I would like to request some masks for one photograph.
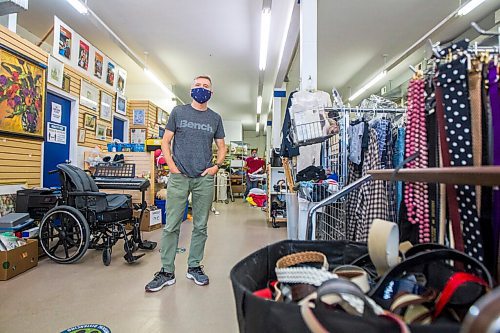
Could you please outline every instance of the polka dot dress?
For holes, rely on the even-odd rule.
[[[464,57],[439,66],[438,81],[438,86],[441,86],[443,91],[443,101],[445,113],[445,127],[450,157],[450,165],[453,167],[466,166],[473,166],[473,155],[471,125],[471,115],[468,91],[467,64],[467,59]],[[477,214],[475,186],[465,185],[455,185],[457,196],[457,200],[461,218],[462,230],[464,237],[464,252],[483,262],[484,253],[480,228],[479,218]]]

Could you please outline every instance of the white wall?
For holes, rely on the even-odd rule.
[[[225,138],[225,142],[228,143],[231,141],[242,141],[243,139],[243,132],[242,123],[241,121],[237,121],[223,120],[224,128],[226,136]]]
[[[258,136],[257,136],[255,131],[244,131],[243,134],[243,143],[244,141],[248,145],[249,149],[257,148],[258,150],[258,156],[263,157],[264,157],[266,149],[266,135],[262,134],[262,133]]]

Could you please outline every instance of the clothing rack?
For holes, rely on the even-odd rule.
[[[383,113],[406,113],[408,109],[404,108],[367,108],[347,107],[340,107],[336,108],[325,108],[325,111],[338,111],[353,112],[357,112],[361,113],[366,112],[366,113],[370,112]]]

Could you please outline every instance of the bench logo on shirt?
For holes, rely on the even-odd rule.
[[[212,133],[214,133],[212,126],[208,125],[210,124],[205,124],[197,123],[185,120],[181,120],[179,126],[181,128],[188,128],[206,131]]]

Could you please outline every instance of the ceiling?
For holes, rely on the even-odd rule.
[[[262,1],[248,0],[229,1],[225,0],[200,1],[196,0],[150,0],[146,1],[128,0],[88,0],[88,6],[145,62],[144,52],[148,52],[147,64],[183,102],[190,102],[189,91],[192,80],[198,74],[209,74],[213,80],[215,93],[210,106],[227,120],[241,120],[245,129],[255,129],[257,96],[259,80],[258,68]],[[87,16],[78,14],[65,0],[30,0],[28,11],[19,15],[18,24],[40,38],[49,30],[53,23],[53,16],[56,15],[77,32],[128,71],[126,95],[130,99],[149,99],[165,109],[170,101],[144,74],[141,68],[134,62],[114,43],[103,28],[96,24]],[[263,110],[267,111],[273,90],[286,21],[294,0],[273,0],[271,9],[272,19],[267,68],[264,78]]]
[[[255,130],[256,106],[259,78],[258,65],[262,1],[250,0],[213,0],[209,1],[189,0],[178,1],[174,0],[88,0],[88,6],[145,62],[144,52],[148,52],[147,64],[174,92],[184,102],[190,102],[189,89],[193,77],[199,74],[209,74],[213,77],[215,93],[210,106],[228,120],[241,120],[245,130]],[[384,53],[388,64],[396,58],[459,6],[461,0],[378,0],[374,1],[356,0],[318,0],[318,89],[330,92],[334,86],[342,93],[345,100],[362,85],[384,68]],[[132,99],[149,99],[165,109],[171,101],[144,75],[143,70],[118,47],[100,26],[86,16],[78,14],[65,0],[31,0],[29,11],[19,15],[18,24],[40,38],[49,30],[56,15],[127,70],[127,98]],[[296,0],[272,0],[271,30],[267,66],[264,76],[263,115],[265,121],[274,85],[280,86],[281,82],[275,82],[278,72],[279,60],[287,23]],[[432,36],[433,40],[444,40],[456,37],[467,29],[472,19],[478,21],[500,9],[500,0],[486,0],[482,5],[465,17],[453,20]],[[361,98],[400,77],[403,72],[408,77],[408,64],[415,64],[426,55],[423,47],[414,51],[411,57],[389,73],[387,77]],[[288,74],[290,81],[289,90],[298,87],[300,71],[296,55]],[[300,24],[296,19],[291,24]]]

